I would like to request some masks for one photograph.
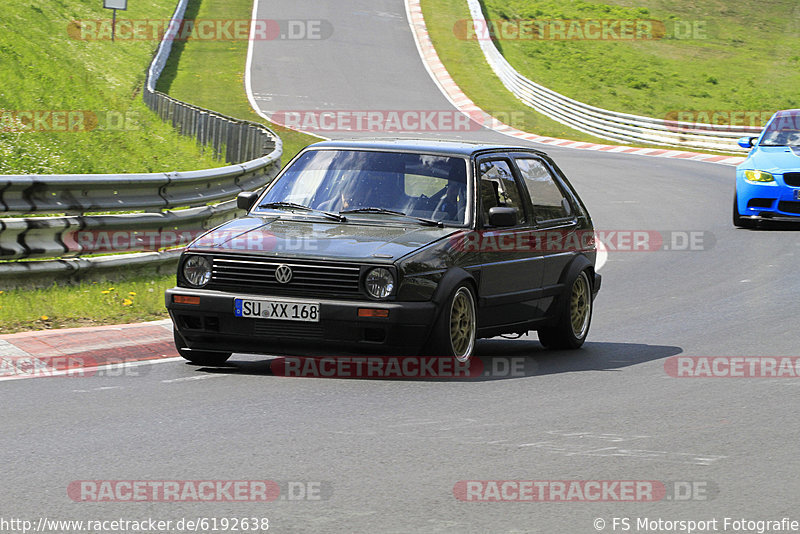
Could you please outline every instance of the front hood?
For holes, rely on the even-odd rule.
[[[739,165],[739,169],[749,169],[760,170],[776,174],[780,174],[786,171],[800,171],[800,150],[797,146],[792,148],[786,147],[758,147],[744,162]]]
[[[222,225],[201,236],[188,246],[187,250],[199,251],[254,254],[267,256],[309,258],[394,261],[430,243],[448,236],[460,229],[428,227],[412,223],[405,225],[350,220],[344,223],[292,218],[246,216]]]

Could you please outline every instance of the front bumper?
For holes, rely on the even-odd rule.
[[[737,208],[741,217],[753,220],[770,220],[782,222],[797,222],[800,218],[800,188],[791,187],[783,183],[782,177],[778,175],[775,182],[761,183],[750,182],[740,177],[737,181]]]
[[[416,351],[427,338],[436,317],[436,305],[431,302],[395,302],[297,297],[289,300],[316,302],[320,304],[320,322],[309,322],[235,317],[234,312],[234,298],[264,299],[270,296],[183,288],[173,288],[166,291],[166,304],[174,325],[190,350],[253,353],[264,353],[278,349],[283,351],[295,349],[336,347],[346,349],[388,351]],[[387,318],[358,317],[358,308],[385,309],[389,311]],[[199,297],[200,304],[180,304],[173,301],[175,295]],[[286,300],[284,295],[275,299]]]

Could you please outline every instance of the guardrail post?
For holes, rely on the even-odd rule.
[[[179,131],[180,126],[179,114],[180,108],[177,102],[170,100],[170,114],[173,128]]]
[[[245,128],[243,125],[239,124],[237,128],[237,142],[236,161],[233,163],[239,163],[244,161],[243,153],[244,145]]]
[[[246,125],[245,130],[245,134],[244,153],[241,161],[247,161],[253,159],[252,155],[254,151],[253,150],[253,143],[252,128]]]
[[[233,163],[235,158],[234,154],[234,150],[235,126],[232,122],[228,122],[227,126],[226,141],[226,162]]]
[[[198,118],[198,132],[197,139],[198,143],[201,147],[205,147],[207,140],[207,123],[208,113],[201,111]]]
[[[211,125],[211,144],[215,160],[216,159],[220,159],[220,135],[221,119],[217,117],[213,117]]]
[[[198,137],[199,131],[199,126],[198,122],[199,116],[198,111],[188,106],[187,111],[189,114],[189,122],[190,126],[189,135],[191,136]]]
[[[180,131],[181,135],[187,135],[188,127],[188,110],[187,106],[183,103],[179,104],[180,114]]]

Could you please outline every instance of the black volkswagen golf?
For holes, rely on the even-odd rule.
[[[166,303],[175,327],[175,343],[182,357],[203,365],[222,365],[233,352],[264,353],[285,347],[370,348],[385,352],[452,356],[464,362],[474,354],[476,339],[535,330],[546,348],[578,349],[586,339],[601,278],[594,270],[596,251],[591,216],[562,172],[544,152],[522,147],[437,141],[384,140],[380,141],[332,141],[313,144],[299,153],[263,191],[241,193],[236,202],[248,214],[205,233],[187,247],[180,258],[177,287],[166,292]]]

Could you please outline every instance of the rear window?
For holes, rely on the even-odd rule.
[[[534,215],[537,221],[543,221],[566,218],[572,216],[572,209],[569,202],[548,168],[541,160],[532,158],[517,158],[516,162],[529,193],[533,205]]]

